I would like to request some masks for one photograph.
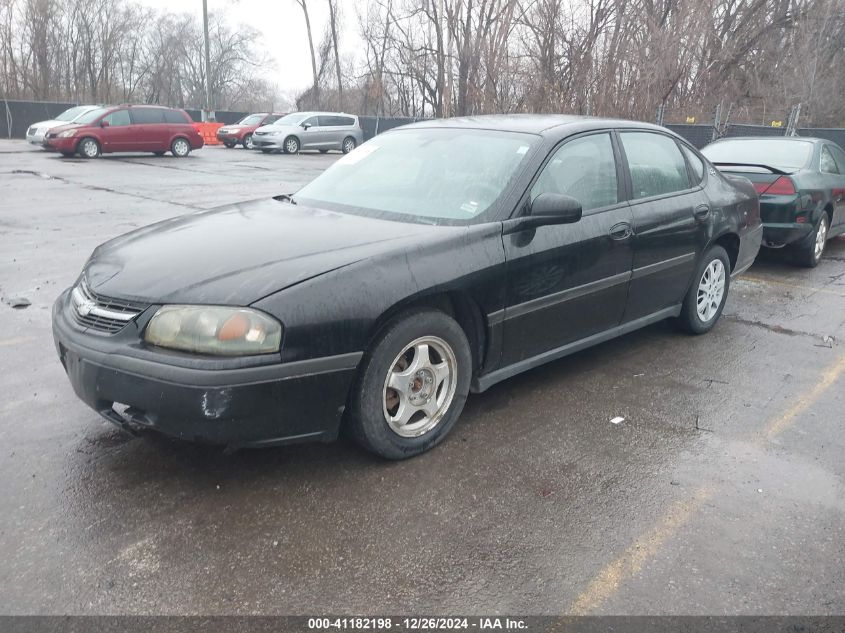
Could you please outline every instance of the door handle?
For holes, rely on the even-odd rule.
[[[694,211],[694,217],[698,220],[704,220],[709,216],[710,212],[710,206],[706,204],[701,204],[696,207]]]
[[[628,222],[623,222],[615,225],[610,229],[609,234],[612,239],[618,241],[624,240],[630,238],[633,234],[633,227]]]

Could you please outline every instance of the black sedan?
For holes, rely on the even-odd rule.
[[[815,268],[821,260],[826,241],[845,232],[845,152],[835,143],[823,139],[800,137],[779,138],[750,137],[723,139],[708,145],[701,152],[724,172],[743,176],[751,180],[760,195],[762,220],[764,225],[764,246],[774,249],[786,248],[799,265]]]
[[[748,179],[722,176],[695,150],[666,129],[647,124],[577,117],[525,115],[427,121],[384,133],[342,158],[299,192],[180,217],[137,230],[97,247],[75,284],[54,303],[53,328],[59,355],[77,395],[107,419],[127,430],[149,429],[180,438],[249,447],[335,438],[343,425],[365,447],[387,458],[404,458],[427,450],[443,439],[455,423],[470,391],[479,392],[510,376],[660,320],[672,317],[688,333],[707,333],[721,316],[732,276],[752,265],[762,234],[757,194]]]

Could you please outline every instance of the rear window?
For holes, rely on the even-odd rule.
[[[794,170],[802,168],[808,164],[812,154],[813,146],[812,142],[780,139],[729,139],[716,142],[704,148],[702,152],[712,163],[747,163],[789,170]]]
[[[164,113],[165,121],[170,124],[185,124],[189,122],[185,113],[181,111],[177,110],[165,110]]]
[[[164,122],[163,110],[159,108],[132,108],[131,113],[133,123],[138,124],[155,124]]]

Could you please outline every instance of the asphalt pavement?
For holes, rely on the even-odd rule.
[[[818,269],[793,268],[776,257],[762,259],[733,283],[723,319],[709,335],[691,338],[662,323],[518,376],[471,398],[451,437],[430,453],[398,464],[381,461],[348,442],[235,452],[155,438],[125,436],[76,399],[55,354],[50,331],[50,304],[74,280],[93,247],[111,237],[158,220],[217,205],[294,191],[337,159],[339,154],[286,156],[210,147],[183,158],[120,155],[92,161],[59,158],[16,141],[0,141],[0,604],[2,614],[204,614],[447,613],[558,614],[844,614],[845,597],[845,241],[832,241]],[[25,297],[32,305],[14,310],[5,300]]]

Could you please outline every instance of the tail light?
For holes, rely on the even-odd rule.
[[[755,188],[759,194],[784,195],[794,195],[796,192],[793,182],[787,176],[781,176],[770,184],[766,183],[754,183]]]

